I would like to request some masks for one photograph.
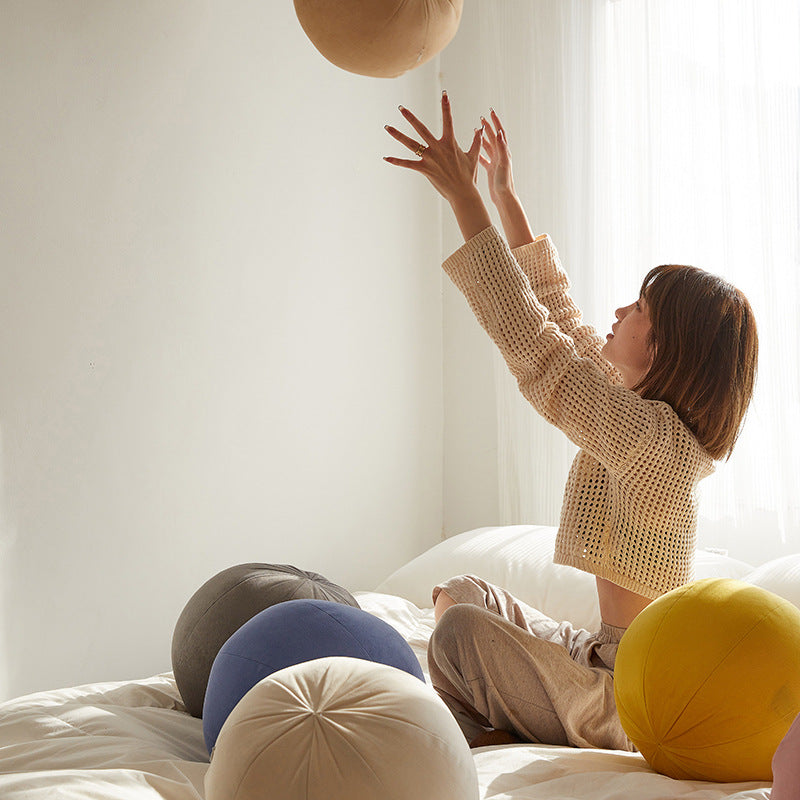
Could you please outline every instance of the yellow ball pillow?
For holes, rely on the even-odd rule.
[[[296,14],[305,33],[320,53],[328,60],[344,70],[367,76],[389,78],[398,76],[430,60],[450,42],[459,27],[464,0],[294,0]]]
[[[615,666],[615,699],[623,728],[654,770],[677,779],[728,782],[772,779],[771,761],[777,747],[800,710],[800,610],[793,604],[763,589],[731,579],[707,579],[683,586],[658,598],[637,617],[621,639]]]

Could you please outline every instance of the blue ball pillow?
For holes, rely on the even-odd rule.
[[[203,728],[207,749],[211,752],[223,725],[233,709],[249,690],[266,677],[279,670],[312,660],[334,656],[352,657],[396,667],[424,681],[422,670],[412,649],[396,630],[387,623],[359,608],[323,600],[302,599],[284,602],[258,613],[235,632],[224,644],[213,662],[203,707]]]

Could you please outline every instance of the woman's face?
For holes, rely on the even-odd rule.
[[[612,327],[612,333],[607,334],[607,340],[601,350],[602,355],[615,366],[622,376],[624,385],[629,388],[636,386],[647,372],[652,362],[652,353],[649,341],[651,325],[647,304],[642,296],[636,302],[616,310],[615,314],[617,321]]]

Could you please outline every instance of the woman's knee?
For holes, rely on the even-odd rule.
[[[447,660],[452,662],[458,652],[462,651],[478,638],[477,632],[480,627],[485,624],[485,617],[489,612],[475,605],[464,603],[455,603],[445,609],[436,624],[429,643],[429,651],[437,661],[442,656]]]

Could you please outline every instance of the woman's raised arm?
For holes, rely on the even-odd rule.
[[[513,177],[511,155],[505,131],[496,112],[491,108],[491,121],[481,118],[484,130],[483,147],[485,154],[480,156],[480,162],[487,172],[490,196],[499,213],[507,242],[512,250],[535,241],[526,213],[515,191]]]

